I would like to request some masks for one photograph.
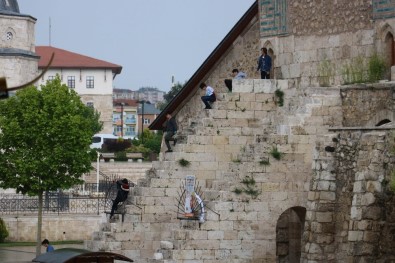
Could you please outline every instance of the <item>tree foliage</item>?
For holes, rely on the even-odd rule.
[[[178,93],[184,86],[185,84],[186,83],[182,84],[178,82],[171,88],[171,89],[169,92],[164,95],[164,101],[158,105],[158,109],[163,110],[169,103]]]
[[[128,152],[139,152],[143,153],[144,157],[145,158],[149,158],[148,157],[150,153],[154,153],[159,154],[161,147],[163,132],[161,131],[156,132],[152,132],[148,129],[144,129],[143,132],[142,137],[140,134],[138,139],[136,139],[132,140],[132,147],[128,148]]]
[[[66,85],[62,85],[59,77],[43,85],[40,90],[33,86],[17,92],[16,96],[0,102],[0,188],[13,188],[20,193],[38,196],[38,213],[36,254],[40,255],[42,216],[43,192],[69,188],[81,182],[80,178],[82,174],[90,170],[91,162],[89,147],[93,135],[101,130],[102,125],[99,121],[99,114],[92,109],[84,105],[75,91],[69,89]]]
[[[102,128],[99,122],[99,114],[92,109],[84,105],[77,94],[65,85],[61,85],[60,78],[56,79],[41,87],[41,91],[33,86],[18,92],[16,96],[0,102],[0,143],[1,147],[0,156],[0,175],[1,173],[0,187],[7,188],[14,188],[23,194],[36,195],[42,192],[68,188],[80,182],[79,177],[90,169],[91,164],[88,152],[92,136]]]

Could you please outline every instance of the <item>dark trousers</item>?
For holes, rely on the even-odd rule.
[[[261,71],[261,79],[270,79],[270,72],[265,71]]]
[[[224,81],[226,86],[231,93],[232,90],[232,79],[225,79]]]
[[[118,205],[121,201],[122,202],[126,200],[121,200],[117,198],[114,200],[113,199],[113,204],[111,209],[110,218],[113,216],[118,207]]]
[[[210,95],[212,96],[202,96],[201,99],[205,105],[206,106],[205,109],[211,109],[211,104],[210,106],[209,102],[214,102],[216,100],[215,95]]]
[[[171,131],[167,131],[165,135],[165,143],[169,151],[170,149],[171,151],[171,147],[169,141],[175,141],[174,135],[175,133]]]

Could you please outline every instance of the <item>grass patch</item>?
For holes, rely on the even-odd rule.
[[[281,107],[284,105],[284,92],[282,90],[278,89],[275,90],[275,95],[277,99],[276,100],[278,106]]]
[[[335,71],[334,68],[334,67],[328,59],[324,59],[324,60],[320,62],[318,70],[319,74],[319,82],[320,86],[327,87],[330,85],[331,80],[334,76]]]
[[[259,163],[259,164],[265,166],[271,165],[270,164],[270,162],[268,158],[264,160],[261,160]]]
[[[179,160],[178,159],[178,164],[183,167],[188,167],[190,164],[191,163],[187,160],[183,158]]]
[[[244,186],[240,188],[237,188],[237,187],[233,190],[231,191],[237,195],[239,195],[243,193],[249,196],[253,199],[257,198],[257,197],[260,193],[256,186],[256,182],[254,178],[252,177],[246,176],[241,182]]]
[[[361,56],[359,56],[351,60],[351,62],[346,64],[342,67],[342,73],[344,84],[365,83],[372,82],[376,82],[384,77],[385,72],[387,71],[389,67],[384,58],[376,53],[370,57],[366,59]]]
[[[283,154],[284,153],[282,153],[279,151],[278,151],[277,147],[273,147],[270,153],[273,158],[277,160],[280,160]]]

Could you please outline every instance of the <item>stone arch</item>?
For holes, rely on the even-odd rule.
[[[270,78],[273,79],[275,78],[274,71],[276,60],[276,56],[274,50],[274,48],[271,42],[270,41],[266,41],[263,46],[267,48],[268,52],[268,54],[272,59],[272,67],[270,73]]]
[[[394,38],[395,34],[393,28],[387,23],[385,24],[384,24],[380,31],[381,39],[382,40],[384,44],[384,48],[383,53],[384,51],[384,57],[386,57],[390,66],[394,66],[395,64],[395,40]]]
[[[385,38],[385,53],[389,55],[385,57],[387,57],[389,58],[389,62],[391,66],[394,66],[395,64],[395,48],[394,35],[390,32],[388,32]]]
[[[306,208],[298,206],[287,209],[281,214],[277,222],[276,231],[276,250],[277,262],[300,262],[302,247],[302,236],[304,229],[305,218],[306,212]]]

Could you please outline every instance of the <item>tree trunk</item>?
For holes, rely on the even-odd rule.
[[[36,256],[39,256],[41,253],[41,237],[42,221],[42,217],[43,199],[43,193],[41,190],[38,195],[38,201],[39,205],[38,212],[37,231],[36,248]]]

